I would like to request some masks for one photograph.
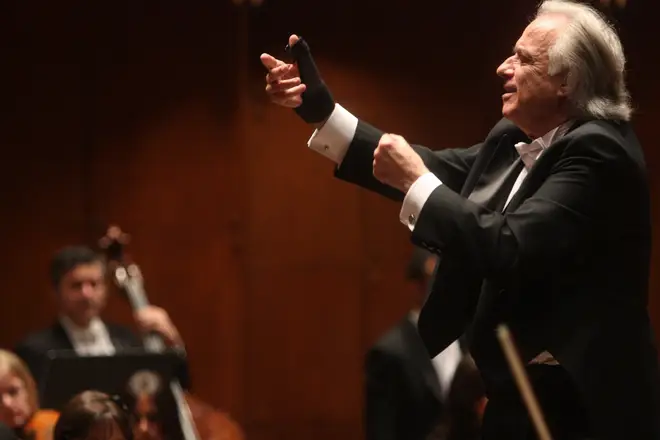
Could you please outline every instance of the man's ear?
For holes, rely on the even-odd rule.
[[[561,97],[562,98],[567,98],[569,95],[569,87],[567,78],[563,78],[561,81],[557,90],[557,96]]]

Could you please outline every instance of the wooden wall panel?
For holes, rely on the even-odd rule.
[[[45,271],[51,253],[63,244],[94,241],[109,222],[117,222],[134,235],[130,251],[142,267],[152,301],[168,309],[187,342],[196,391],[208,401],[233,412],[252,440],[361,439],[362,357],[370,344],[405,313],[411,301],[403,275],[411,247],[405,227],[398,222],[399,205],[332,178],[332,164],[305,147],[311,131],[292,113],[267,103],[258,55],[266,49],[280,54],[290,31],[306,36],[338,101],[372,124],[435,149],[472,144],[481,140],[499,116],[500,82],[494,73],[532,13],[534,4],[521,0],[502,2],[451,2],[432,15],[425,4],[398,1],[385,8],[383,2],[338,0],[333,9],[301,0],[267,1],[259,8],[236,8],[230,1],[162,2],[157,5],[117,1],[112,8],[86,3],[17,2],[2,34],[7,42],[7,65],[0,74],[5,118],[0,120],[0,139],[5,156],[0,175],[5,256],[0,271],[4,283],[0,313],[0,346],[12,346],[24,332],[44,325],[54,317]],[[658,5],[631,1],[627,10],[618,16],[630,60],[630,86],[639,108],[635,124],[647,152],[654,196],[657,200],[660,157],[654,148],[659,90],[652,73],[658,50],[642,30],[650,28]],[[106,314],[110,319],[131,324],[130,312],[123,301],[113,296]],[[655,267],[651,280],[651,315],[660,324],[660,277]],[[654,266],[659,258],[660,240],[654,235]],[[654,223],[660,223],[660,205],[654,204]]]
[[[56,314],[46,279],[47,260],[62,245],[84,243],[93,245],[110,222],[117,222],[134,236],[130,251],[143,269],[151,301],[166,308],[186,340],[196,390],[208,401],[240,415],[242,393],[242,273],[240,261],[241,192],[233,185],[243,179],[240,152],[243,140],[236,128],[236,69],[227,69],[226,62],[237,57],[236,9],[229,3],[217,2],[185,6],[163,3],[155,7],[127,2],[114,8],[73,2],[35,10],[17,1],[14,21],[7,37],[14,45],[3,85],[13,106],[7,106],[9,120],[3,127],[4,148],[13,152],[4,164],[3,183],[17,190],[6,193],[7,222],[2,235],[11,252],[10,262],[1,266],[8,291],[3,295],[2,346],[12,346],[25,332],[50,324]],[[131,325],[130,309],[122,299],[111,296],[106,318]],[[8,314],[18,308],[26,312],[20,316]]]
[[[641,30],[650,28],[655,25],[654,18],[660,11],[660,3],[630,2],[628,7],[616,16],[622,33],[622,37],[628,57],[628,77],[635,110],[633,120],[637,135],[644,147],[652,194],[653,222],[653,251],[651,267],[649,311],[655,326],[656,340],[660,341],[660,235],[658,231],[660,226],[660,156],[657,146],[657,128],[660,117],[660,87],[656,79],[655,65],[660,58],[660,47]]]
[[[4,9],[2,38],[3,56],[2,81],[0,131],[1,158],[0,163],[0,202],[3,226],[0,232],[0,239],[4,245],[0,276],[3,281],[2,302],[2,345],[6,345],[17,339],[26,331],[39,328],[43,321],[49,322],[53,316],[47,271],[49,258],[59,243],[78,240],[84,235],[85,221],[83,158],[81,154],[82,127],[81,110],[82,94],[80,65],[76,62],[80,47],[76,43],[77,26],[61,27],[69,13],[56,5],[47,5],[30,15],[27,5],[17,4],[15,8]],[[5,325],[7,318],[17,325]]]
[[[360,406],[360,375],[362,307],[362,238],[359,220],[359,193],[353,188],[337,186],[333,181],[331,164],[305,146],[310,133],[291,111],[274,108],[261,97],[253,103],[248,114],[252,123],[247,142],[248,234],[246,273],[248,314],[245,341],[247,347],[246,368],[246,406],[252,410],[246,419],[246,427],[254,439],[289,438],[358,438]]]
[[[241,253],[244,187],[240,184],[244,179],[241,151],[244,139],[238,131],[236,70],[227,68],[226,61],[237,57],[237,13],[229,3],[190,4],[185,7],[164,3],[154,9],[138,3],[127,12],[118,8],[109,14],[98,8],[90,59],[94,74],[90,94],[94,151],[89,182],[94,198],[90,215],[97,229],[115,221],[134,236],[133,255],[144,271],[147,291],[152,302],[167,309],[186,342],[195,392],[208,401],[238,415],[242,412],[243,298]],[[109,307],[108,316],[127,323],[131,321],[126,305],[116,299]]]

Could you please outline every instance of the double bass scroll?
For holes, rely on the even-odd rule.
[[[175,400],[183,434],[183,440],[243,440],[244,436],[240,427],[227,415],[215,409],[201,400],[184,391],[178,380],[174,379],[169,385]],[[99,240],[99,245],[105,251],[108,262],[109,270],[115,283],[125,294],[134,313],[150,305],[144,288],[142,274],[138,265],[126,257],[124,253],[124,248],[130,239],[129,235],[124,233],[118,226],[110,226],[105,236]],[[167,347],[161,335],[151,333],[144,336],[143,342],[146,350],[152,352],[162,352]]]

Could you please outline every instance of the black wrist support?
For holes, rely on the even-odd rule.
[[[332,113],[335,106],[335,102],[327,86],[323,81],[313,59],[308,44],[301,38],[292,46],[287,45],[286,50],[297,64],[302,84],[306,84],[306,89],[302,96],[302,104],[293,110],[306,122],[309,123],[317,123],[325,121]]]

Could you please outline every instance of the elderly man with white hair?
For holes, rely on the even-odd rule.
[[[260,59],[268,70],[266,91],[274,103],[294,109],[299,116],[317,129],[307,145],[336,163],[335,176],[403,203],[399,219],[411,232],[412,242],[442,256],[431,291],[417,326],[431,357],[465,333],[473,356],[486,383],[489,401],[483,420],[484,440],[525,440],[537,438],[494,333],[498,325],[506,322],[513,334],[554,439],[660,440],[660,390],[657,354],[647,309],[651,241],[650,198],[642,149],[630,125],[631,107],[624,77],[625,59],[619,37],[603,17],[589,6],[566,1],[550,0],[541,3],[536,15],[516,43],[512,54],[496,70],[503,81],[502,118],[493,128],[483,142],[469,148],[434,151],[407,142],[401,135],[384,133],[356,117],[335,102],[315,66],[307,44],[294,35],[288,41],[297,64],[288,64],[264,53]]]

